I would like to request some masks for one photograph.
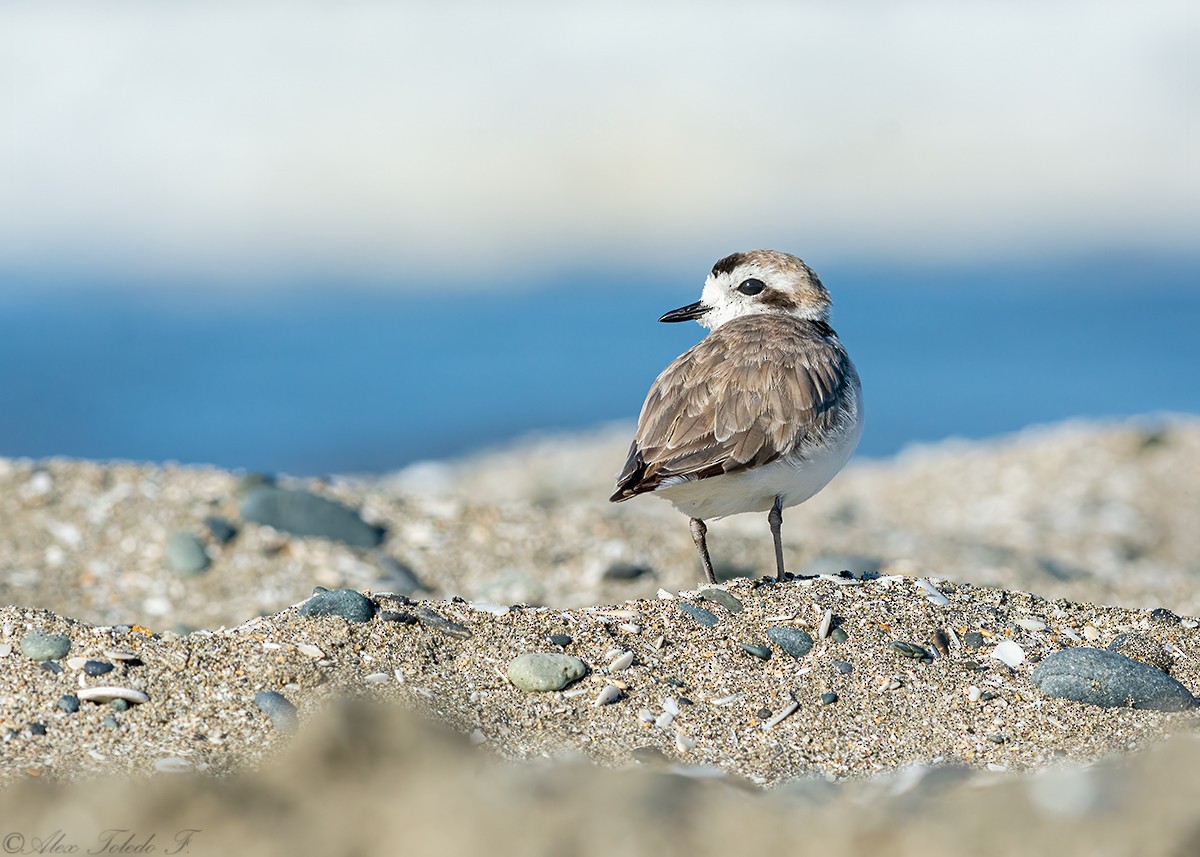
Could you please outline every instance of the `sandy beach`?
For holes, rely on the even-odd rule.
[[[0,461],[0,605],[0,836],[7,853],[47,853],[51,837],[82,851],[148,843],[159,853],[354,853],[385,848],[427,853],[717,852],[751,843],[756,850],[1012,853],[1195,853],[1200,836],[1186,786],[1198,755],[1193,694],[1199,691],[1200,421],[1167,416],[1119,423],[1057,425],[980,443],[952,441],[852,464],[824,493],[785,516],[785,557],[792,579],[776,583],[765,515],[714,522],[708,535],[721,584],[703,588],[685,519],[654,497],[608,505],[609,477],[621,462],[628,426],[576,437],[536,439],[464,460],[423,464],[386,476],[296,480],[199,468],[76,461]],[[1153,686],[1180,687],[1187,705],[1096,706],[1047,693],[1046,677],[1069,650],[1108,650]]]

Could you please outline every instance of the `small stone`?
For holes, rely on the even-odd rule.
[[[325,652],[317,646],[309,643],[300,643],[296,645],[296,650],[307,657],[315,659],[321,659],[325,658]]]
[[[339,616],[350,622],[361,623],[369,621],[375,615],[375,604],[356,590],[348,589],[320,590],[301,605],[298,612],[303,616]]]
[[[567,634],[557,633],[558,634],[553,634],[548,637],[549,642],[553,645],[561,647],[565,647],[573,643],[573,638]]]
[[[448,636],[461,639],[471,638],[472,633],[468,628],[461,624],[445,618],[432,609],[421,607],[416,608],[414,612],[419,622],[424,626],[438,631]]]
[[[101,720],[101,725],[107,728],[118,728],[119,724],[116,718],[112,715],[108,715]]]
[[[44,724],[37,722],[33,722],[28,725],[28,729],[31,736],[45,736],[47,731]]]
[[[7,642],[2,642],[0,645],[0,658],[8,657],[13,652],[13,647],[11,643]]]
[[[1150,621],[1165,624],[1178,624],[1180,621],[1180,617],[1172,611],[1166,608],[1161,607],[1152,609],[1149,613]]]
[[[849,638],[847,633],[840,625],[833,628],[830,633],[830,637],[835,643],[842,644],[846,642]]]
[[[821,694],[820,701],[822,705],[828,705],[838,701],[838,694],[832,691]]]
[[[697,593],[697,597],[703,600],[718,604],[732,614],[736,614],[742,612],[744,608],[743,603],[730,593],[724,590],[716,588],[706,588]]]
[[[70,649],[71,639],[67,635],[49,633],[38,630],[33,630],[24,635],[20,643],[20,652],[34,661],[51,661],[64,657]]]
[[[63,672],[63,668],[58,664],[53,661],[49,661],[42,663],[41,668],[45,671],[55,674],[60,674]]]
[[[535,652],[519,655],[508,664],[507,673],[509,680],[519,689],[531,692],[545,692],[561,690],[585,676],[588,671],[586,664],[580,658],[559,653]]]
[[[164,552],[167,565],[173,570],[182,574],[193,575],[201,573],[207,569],[211,563],[206,547],[201,539],[192,533],[185,531],[177,531],[168,538]]]
[[[599,707],[617,702],[621,697],[621,689],[614,685],[608,683],[601,691],[594,702],[594,707]]]
[[[411,613],[406,611],[385,610],[379,613],[379,620],[386,622],[395,622],[401,624],[416,624],[418,621],[417,617]]]
[[[774,626],[767,629],[766,634],[769,640],[779,646],[781,650],[798,661],[810,652],[814,644],[813,638],[806,632],[800,629],[784,626]]]
[[[97,676],[105,674],[113,670],[115,665],[106,662],[93,660],[87,660],[82,667],[83,672],[89,676]]]
[[[695,621],[699,624],[708,627],[716,626],[720,621],[719,617],[707,610],[685,601],[678,602],[680,608]]]
[[[905,657],[921,661],[933,661],[932,654],[925,648],[917,644],[906,641],[895,641],[890,644],[891,650]]]
[[[109,703],[109,708],[116,712],[120,712],[128,710],[130,707],[130,703],[127,699],[121,698],[111,699]]]
[[[374,548],[381,544],[385,535],[385,529],[366,523],[357,512],[338,502],[303,490],[282,489],[272,485],[262,485],[247,492],[240,503],[240,513],[245,520],[296,535],[324,538],[363,548]]]
[[[1031,674],[1032,682],[1049,696],[1073,700],[1106,708],[1125,707],[1163,711],[1181,711],[1195,708],[1199,703],[1187,688],[1157,668],[1109,650],[1086,647],[1076,647],[1055,652],[1046,657]]]
[[[265,713],[275,728],[280,730],[289,732],[295,730],[298,723],[298,715],[295,706],[282,694],[272,691],[261,691],[255,694],[254,701],[256,706]]]
[[[977,631],[967,631],[962,638],[963,642],[967,649],[976,650],[984,646],[985,641],[981,633]]]
[[[848,662],[837,660],[831,662],[832,669],[841,674],[850,674],[854,668],[852,664]]]
[[[209,516],[204,519],[204,524],[214,539],[220,544],[227,544],[235,538],[238,532],[237,527],[223,517],[217,516]]]
[[[603,573],[603,579],[617,581],[632,581],[651,573],[650,569],[643,565],[625,562],[617,562],[609,566]]]
[[[771,648],[754,642],[744,642],[739,645],[741,649],[751,655],[762,660],[769,660],[771,656]]]
[[[68,713],[74,713],[78,711],[80,707],[80,702],[79,698],[71,694],[65,694],[57,701],[57,707]]]

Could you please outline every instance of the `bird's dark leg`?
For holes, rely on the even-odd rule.
[[[707,528],[703,520],[696,518],[690,518],[690,527],[693,539],[699,553],[708,583],[717,583],[706,543]]]
[[[768,515],[768,519],[773,537],[777,569],[777,581],[783,582],[785,576],[781,534],[783,498],[781,495],[776,497],[774,505]]]

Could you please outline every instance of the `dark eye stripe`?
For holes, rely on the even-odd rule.
[[[738,291],[748,296],[756,295],[764,290],[765,284],[760,280],[753,277],[742,282],[737,288]]]

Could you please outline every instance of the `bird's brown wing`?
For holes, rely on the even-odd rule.
[[[803,447],[811,437],[835,429],[839,417],[837,403],[855,376],[853,367],[832,331],[825,325],[783,316],[759,315],[735,319],[722,325],[667,367],[652,385],[641,412],[637,433],[611,499],[615,503],[658,488],[667,480],[700,479],[760,466]]]

